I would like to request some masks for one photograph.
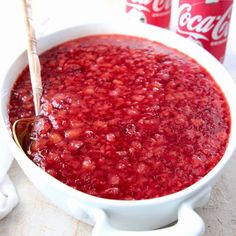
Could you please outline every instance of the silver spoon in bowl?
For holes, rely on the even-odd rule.
[[[24,138],[27,134],[30,125],[34,122],[40,111],[40,99],[42,94],[43,88],[42,89],[41,71],[39,58],[37,52],[37,42],[33,22],[32,15],[32,11],[31,0],[22,0],[24,12],[26,26],[27,32],[27,52],[30,75],[32,88],[33,98],[35,113],[35,117],[25,118],[19,119],[14,122],[12,129],[13,137],[16,143],[20,148],[20,149],[24,151],[22,147]]]

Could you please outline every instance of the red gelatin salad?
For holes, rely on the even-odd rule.
[[[230,131],[230,117],[228,105],[220,89],[208,72],[192,59],[176,50],[146,39],[121,35],[97,35],[74,40],[57,46],[43,53],[40,58],[42,69],[42,76],[44,92],[41,101],[41,113],[31,130],[30,138],[26,141],[25,148],[28,156],[34,163],[59,180],[72,187],[88,194],[104,198],[128,200],[148,199],[162,196],[179,191],[195,183],[208,173],[219,161],[222,157],[226,148]],[[18,118],[34,116],[31,88],[28,67],[21,74],[13,87],[9,107],[10,122],[13,123]]]

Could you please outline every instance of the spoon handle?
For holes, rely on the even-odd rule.
[[[27,33],[27,51],[30,74],[32,87],[34,104],[35,112],[35,116],[39,115],[40,107],[40,100],[42,93],[41,71],[39,58],[37,52],[37,42],[33,23],[32,12],[31,0],[22,0],[23,4],[24,13]]]

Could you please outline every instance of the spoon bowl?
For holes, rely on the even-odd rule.
[[[23,118],[15,121],[12,127],[12,131],[13,137],[16,143],[20,149],[24,152],[23,146],[25,138],[29,133],[29,128],[32,124],[35,119],[35,117],[32,117],[28,118]]]

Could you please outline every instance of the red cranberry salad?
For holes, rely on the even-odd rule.
[[[43,53],[40,58],[42,66],[42,75],[44,91],[41,101],[41,114],[32,127],[29,139],[24,147],[29,157],[34,163],[59,180],[72,187],[88,194],[104,198],[127,200],[134,200],[154,198],[177,192],[193,184],[207,174],[219,161],[223,155],[227,145],[231,123],[228,105],[221,91],[209,73],[191,58],[175,50],[155,42],[140,38],[121,35],[96,35],[82,38],[67,42],[51,49]],[[9,108],[10,122],[12,123],[17,119],[34,115],[29,71],[27,67],[20,75],[12,90]]]

